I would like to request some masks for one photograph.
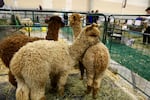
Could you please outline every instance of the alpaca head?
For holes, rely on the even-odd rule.
[[[47,40],[52,40],[57,41],[58,39],[59,30],[62,26],[63,28],[65,24],[64,23],[61,17],[57,16],[54,16],[50,17],[51,18],[47,21],[48,25],[48,29],[46,37]]]
[[[76,59],[73,61],[78,61],[74,63],[76,63],[81,59],[86,51],[89,47],[94,45],[100,42],[100,32],[98,28],[98,25],[93,23],[94,24],[89,25],[82,29],[82,30],[73,43],[70,47],[70,51],[69,51],[72,58],[72,59]]]
[[[81,16],[81,15],[77,13],[73,13],[69,18],[70,24],[70,26],[75,25],[79,25],[81,22],[81,18],[83,18],[83,16]]]
[[[87,43],[89,44],[87,45],[92,45],[98,43],[100,40],[100,30],[98,29],[98,25],[94,23],[93,24],[86,26],[81,32],[77,38],[77,40],[80,39],[78,40],[85,41]]]
[[[49,25],[52,24],[56,26],[57,25],[60,27],[64,27],[65,24],[64,23],[61,17],[57,16],[54,16],[50,17],[50,18],[47,22]]]

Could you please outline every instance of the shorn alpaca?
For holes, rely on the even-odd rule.
[[[87,49],[87,50],[82,59],[79,63],[79,67],[81,72],[81,79],[83,79],[84,73],[84,69],[86,70],[87,82],[87,88],[86,93],[89,94],[93,89],[93,98],[96,98],[96,96],[98,92],[101,82],[103,76],[105,71],[109,65],[110,57],[109,52],[107,48],[104,44],[100,42],[100,43],[94,45]],[[74,22],[73,23],[75,24],[71,24],[71,28],[72,26],[73,30],[75,30],[79,29],[78,31],[74,31],[74,34],[77,34],[80,30],[81,32],[81,23],[80,18],[81,18],[79,14],[75,13],[77,14],[72,14],[70,17],[70,23]]]
[[[23,46],[27,43],[30,42],[36,41],[37,40],[41,40],[42,38],[33,37],[29,37],[25,35],[21,34],[15,34],[17,33],[19,32],[17,32],[15,33],[13,33],[13,35],[5,38],[0,42],[0,57],[5,65],[5,66],[9,68],[10,61],[15,53],[16,52]],[[50,19],[46,22],[48,22],[48,32],[53,33],[54,33],[58,36],[58,34],[60,27],[64,26],[63,25],[63,21],[59,20],[62,19],[58,16],[52,16],[51,19]],[[14,77],[11,73],[11,71],[9,71],[8,75],[9,81],[13,86],[17,87],[17,85],[16,81]],[[57,40],[58,37],[53,38],[54,37],[47,37],[50,38],[54,40]],[[57,26],[57,30],[53,30],[56,29],[55,26],[56,28]]]
[[[16,53],[12,59],[10,64],[10,68],[18,83],[18,85],[16,93],[16,100],[30,100],[28,99],[35,100],[45,100],[46,98],[44,94],[45,94],[45,89],[46,81],[49,79],[49,75],[51,76],[50,79],[52,79],[52,81],[50,82],[56,83],[57,88],[59,95],[63,95],[64,91],[64,86],[66,83],[68,72],[71,68],[71,66],[73,66],[79,61],[86,50],[88,48],[93,45],[97,43],[99,43],[99,39],[100,33],[96,24],[92,24],[83,29],[83,30],[77,38],[75,42],[71,45],[65,42],[57,41],[53,41],[41,40],[30,43],[24,46]]]
[[[59,30],[62,26],[63,28],[65,24],[64,23],[61,17],[57,16],[53,16],[49,18],[51,19],[48,21],[48,31],[46,36],[46,40],[52,40],[57,41],[58,40],[58,36]],[[55,27],[52,27],[53,26]]]

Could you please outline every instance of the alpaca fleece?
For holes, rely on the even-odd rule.
[[[73,36],[74,41],[76,39],[74,38],[78,38],[77,37],[81,31],[82,29],[81,18],[83,18],[83,16],[81,16],[77,13],[73,13],[69,18],[70,23],[69,23],[73,30],[74,35]]]
[[[57,41],[58,40],[58,36],[59,30],[62,26],[63,28],[65,24],[64,23],[61,18],[62,17],[57,16],[54,16],[50,17],[50,18],[48,22],[48,29],[46,37],[46,40],[52,40]]]
[[[22,29],[21,29],[15,33],[12,34],[15,34],[7,38],[3,38],[5,39],[1,42],[0,43],[0,58],[1,56],[3,63],[4,61],[5,66],[9,68],[10,61],[12,58],[14,54],[15,53],[23,46],[27,43],[30,42],[36,41],[37,40],[41,40],[42,38],[33,37],[29,37],[25,35],[21,34],[17,34],[22,32]],[[58,16],[53,16],[47,21],[48,27],[48,34],[53,33],[50,35],[48,35],[47,34],[46,39],[57,40],[58,40],[58,34],[60,27],[63,27],[64,25],[64,24],[60,17]],[[13,86],[17,87],[17,84],[15,79],[11,72],[9,71],[8,75],[9,81]]]
[[[96,96],[98,93],[98,91],[100,87],[101,81],[105,72],[109,65],[110,59],[110,55],[108,50],[106,46],[102,43],[97,43],[99,44],[94,45],[89,48],[88,49],[85,54],[82,60],[82,64],[83,64],[85,71],[86,69],[87,83],[87,88],[86,93],[89,94],[93,89],[93,98],[96,98]],[[82,77],[83,80],[84,70],[81,77]]]
[[[7,68],[9,68],[10,62],[10,61],[15,53],[23,46],[27,43],[30,42],[36,41],[42,39],[42,38],[33,37],[29,37],[23,34],[14,34],[10,36],[7,36],[9,37],[3,39],[0,43],[0,57],[2,60],[4,64]],[[9,82],[14,86],[17,87],[17,84],[15,79],[10,70],[8,73]]]
[[[51,82],[53,82],[51,85],[53,86],[55,82],[59,95],[63,95],[64,91],[64,86],[66,82],[68,75],[68,71],[70,71],[71,67],[72,66],[73,66],[79,61],[86,50],[88,48],[93,45],[98,43],[99,41],[100,32],[99,31],[96,24],[95,24],[87,26],[84,30],[83,28],[83,30],[72,45],[69,45],[65,42],[57,41],[53,41],[41,40],[30,43],[29,43],[21,48],[13,57],[10,64],[10,68],[17,81],[18,85],[16,93],[16,99],[19,100],[30,100],[28,99],[35,100],[41,100],[41,99],[45,100],[45,88],[46,82],[49,78],[49,74],[50,76]]]
[[[86,70],[87,84],[87,88],[86,93],[89,94],[93,89],[93,98],[96,98],[96,96],[98,93],[98,92],[101,82],[103,76],[105,71],[109,65],[110,57],[110,56],[109,52],[107,48],[104,44],[100,42],[101,43],[99,43],[88,48],[81,61],[79,61],[79,66],[81,74],[81,79],[83,79],[84,75],[84,69]],[[80,21],[82,17],[81,18],[80,14],[76,13],[77,14],[72,14],[70,17],[70,26],[73,28],[75,37],[76,37],[81,30],[82,29],[81,25],[81,21]]]

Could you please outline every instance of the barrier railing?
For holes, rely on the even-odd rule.
[[[120,70],[118,74],[130,83],[136,89],[137,89],[143,93],[149,98],[150,98],[149,92],[147,91],[150,91],[150,76],[150,54],[149,49],[150,51],[150,44],[143,44],[143,34],[149,36],[150,36],[150,33],[144,33],[145,28],[144,23],[145,25],[144,20],[140,19],[139,21],[138,17],[141,16],[149,16],[147,15],[109,15],[108,18],[108,26],[107,35],[108,33],[107,40],[107,45],[111,53],[111,58],[120,64],[126,67],[126,69],[117,69]]]
[[[31,20],[35,23],[39,23],[41,24],[40,27],[45,27],[45,25],[44,21],[47,16],[56,15],[56,14],[62,17],[64,17],[64,14],[68,15],[68,16],[73,13],[79,13],[83,15],[84,17],[82,21],[83,21],[83,26],[85,26],[86,20],[86,15],[90,14],[88,13],[86,12],[82,12],[68,11],[64,11],[52,10],[48,11],[50,10],[45,10],[39,11],[41,10],[25,9],[11,9],[13,10],[9,9],[0,9],[1,12],[0,15],[3,15],[4,18],[11,18],[9,17],[13,14],[19,15],[22,18],[31,18]],[[103,25],[102,25],[103,27],[101,28],[102,32],[102,40],[105,44],[106,43],[106,39],[107,27],[107,19],[105,15],[101,13],[97,13],[99,14],[91,14],[89,15],[92,16],[99,16],[103,17],[104,21],[103,19]],[[66,27],[70,28],[67,26],[69,21],[66,19],[63,20],[67,22],[67,23]],[[28,26],[25,27],[35,27],[35,26],[31,25],[33,26],[28,25]],[[28,33],[29,36],[31,34],[29,30]],[[1,25],[1,27],[6,27],[3,25]],[[72,31],[68,30],[66,30],[70,32]],[[36,26],[36,28],[37,27],[39,26]]]

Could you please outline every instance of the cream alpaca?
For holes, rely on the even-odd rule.
[[[84,30],[83,28],[83,30],[72,45],[68,45],[67,43],[58,41],[53,41],[41,40],[31,43],[29,43],[21,48],[14,56],[11,61],[10,66],[10,68],[17,81],[18,85],[16,93],[16,100],[30,100],[28,99],[35,100],[45,100],[45,88],[46,82],[49,78],[49,74],[52,83],[52,87],[56,82],[58,90],[58,91],[60,95],[63,95],[64,91],[64,86],[66,82],[68,74],[69,69],[70,70],[71,66],[73,66],[79,61],[86,50],[86,49],[95,44],[99,42],[99,39],[100,33],[98,29],[96,24],[95,24],[87,26]]]
[[[77,13],[73,13],[72,16],[69,17],[70,25],[72,27],[74,35],[73,36],[74,41],[77,36],[78,36],[82,29],[81,18],[83,18],[83,16],[81,16]]]
[[[109,64],[110,57],[109,52],[106,46],[102,43],[97,43],[99,44],[94,45],[87,49],[87,50],[81,61],[80,63],[79,61],[79,65],[81,73],[81,79],[83,79],[84,69],[86,69],[87,83],[87,88],[86,93],[89,94],[93,88],[93,98],[97,98],[96,97],[97,94],[101,83],[102,77]],[[81,18],[79,14],[72,14],[70,17],[70,23],[72,28],[73,28],[74,32],[74,34],[76,34],[80,32],[82,27],[81,28],[81,23],[80,18]],[[72,22],[75,24],[71,24]],[[78,30],[78,31],[75,30],[79,29]]]

